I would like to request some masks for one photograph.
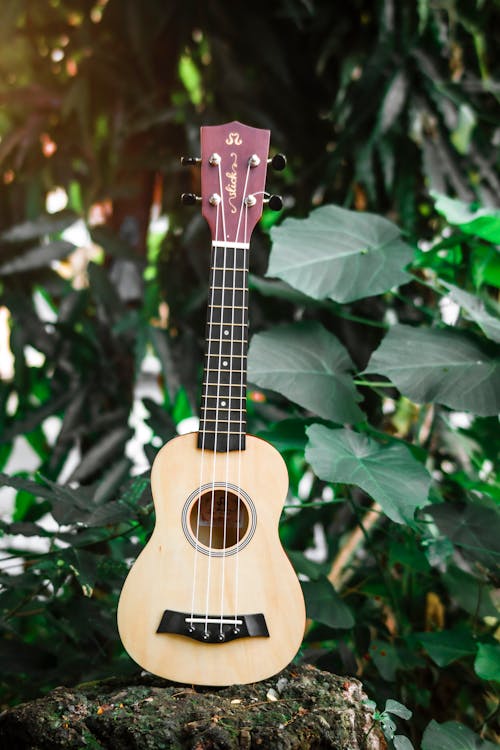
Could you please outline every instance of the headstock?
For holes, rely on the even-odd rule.
[[[279,153],[272,161],[268,159],[270,131],[251,127],[235,121],[218,126],[201,126],[201,159],[183,157],[182,164],[190,165],[201,162],[201,199],[192,194],[184,194],[183,203],[192,204],[201,201],[202,213],[208,223],[214,243],[226,243],[230,246],[241,244],[248,245],[252,231],[262,214],[263,203],[267,201],[273,210],[278,210],[283,206],[280,196],[266,196],[265,187],[268,160],[272,162],[275,169],[283,169],[286,163],[285,157]]]

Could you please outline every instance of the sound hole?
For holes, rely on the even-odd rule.
[[[246,533],[249,525],[249,514],[245,503],[237,494],[231,491],[226,492],[224,488],[216,488],[214,491],[210,490],[202,494],[200,498],[193,504],[189,517],[190,526],[194,538],[207,547],[215,549],[227,549],[239,543]]]

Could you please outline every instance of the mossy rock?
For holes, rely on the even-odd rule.
[[[12,708],[0,716],[0,748],[23,750],[229,750],[235,748],[247,750],[271,748],[275,750],[385,750],[386,744],[377,727],[372,728],[372,715],[363,702],[366,698],[360,682],[351,678],[341,678],[308,665],[288,669],[271,679],[250,685],[219,688],[196,688],[175,684],[146,675],[126,682],[114,679],[80,685],[73,689],[58,687],[44,698]]]

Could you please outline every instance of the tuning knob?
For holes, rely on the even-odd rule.
[[[181,201],[183,205],[190,206],[195,205],[197,201],[201,201],[201,197],[198,196],[193,193],[183,193],[181,196]]]
[[[281,196],[277,195],[272,195],[263,202],[267,203],[269,208],[274,211],[280,211],[283,207],[283,200]]]
[[[275,156],[268,160],[268,162],[272,167],[275,171],[281,171],[285,169],[287,162],[286,156],[280,153],[275,155]]]
[[[180,160],[182,166],[193,166],[198,164],[201,162],[201,158],[195,157],[187,157],[183,156]]]

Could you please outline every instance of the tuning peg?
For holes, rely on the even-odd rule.
[[[271,195],[266,199],[264,201],[272,211],[280,211],[283,206],[283,200],[281,196],[277,195]]]
[[[192,166],[201,163],[201,158],[195,157],[187,157],[183,156],[180,160],[182,166]]]
[[[281,171],[285,169],[287,162],[286,156],[280,153],[267,160],[269,165],[270,164],[275,171]]]
[[[193,193],[183,193],[181,196],[181,201],[183,205],[190,206],[195,205],[197,201],[202,201],[201,197],[198,196]]]

